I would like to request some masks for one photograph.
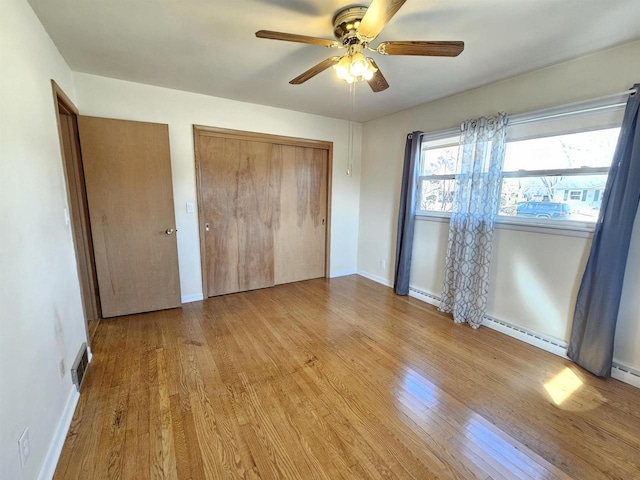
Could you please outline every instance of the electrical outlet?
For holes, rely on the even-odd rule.
[[[64,359],[61,359],[59,365],[59,367],[60,377],[63,378],[66,372],[66,367]]]
[[[18,441],[19,452],[20,456],[21,467],[24,468],[28,459],[30,455],[30,449],[29,432],[27,427],[24,431]]]
[[[382,259],[380,261],[380,267],[382,270],[386,270],[386,260]]]

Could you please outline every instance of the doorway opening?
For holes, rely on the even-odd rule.
[[[52,86],[55,105],[62,159],[67,190],[68,216],[71,226],[83,307],[88,340],[90,344],[97,329],[99,321],[102,316],[99,294],[91,229],[88,207],[83,165],[78,132],[78,110],[75,106],[53,79]]]

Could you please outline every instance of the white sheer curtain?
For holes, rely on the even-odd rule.
[[[458,168],[455,182],[454,211],[451,216],[446,261],[445,279],[439,310],[448,313],[452,313],[455,323],[467,322],[474,328],[478,328],[482,322],[486,307],[494,220],[497,213],[500,200],[501,174],[505,150],[507,117],[504,112],[492,117],[483,117],[465,122],[462,127]]]

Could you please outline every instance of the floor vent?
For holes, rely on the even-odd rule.
[[[88,353],[87,344],[83,343],[79,351],[71,369],[71,373],[73,382],[76,386],[78,391],[80,391],[83,381],[85,377],[88,366]]]

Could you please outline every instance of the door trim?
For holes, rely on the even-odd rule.
[[[81,220],[79,225],[74,224],[72,210],[73,206],[72,195],[78,195],[76,180],[73,174],[67,169],[68,159],[66,158],[60,112],[74,117],[77,125],[78,109],[55,81],[51,79],[55,115],[66,190],[67,209],[69,210],[70,223],[71,229],[75,232],[78,228],[83,231],[84,245],[78,245],[76,241],[76,235],[72,234],[79,286],[81,290],[81,299],[87,342],[90,348],[93,338],[101,317],[100,306],[97,299],[98,286],[95,278],[90,275],[85,278],[81,272],[81,263],[93,263],[93,272],[95,272],[95,264],[93,258],[93,246],[87,239],[91,238],[90,225]],[[89,316],[95,318],[95,327],[89,328]],[[90,305],[86,305],[86,297],[88,291],[93,301]],[[80,167],[82,162],[80,149],[78,141],[77,146],[79,157]],[[86,204],[86,197],[83,202]]]
[[[327,176],[326,180],[327,192],[325,241],[325,278],[329,278],[330,270],[331,211],[332,195],[333,142],[327,141],[284,136],[198,125],[193,124],[197,198],[198,210],[198,222],[200,246],[201,267],[203,298],[208,298],[207,286],[208,282],[206,264],[206,255],[204,231],[203,207],[201,177],[200,158],[198,150],[199,137],[204,136],[217,137],[221,138],[262,142],[273,144],[315,148],[327,151]]]
[[[57,112],[59,104],[62,106],[66,113],[72,115],[79,115],[79,111],[77,108],[64,92],[52,78],[51,82],[54,99],[54,103]]]

